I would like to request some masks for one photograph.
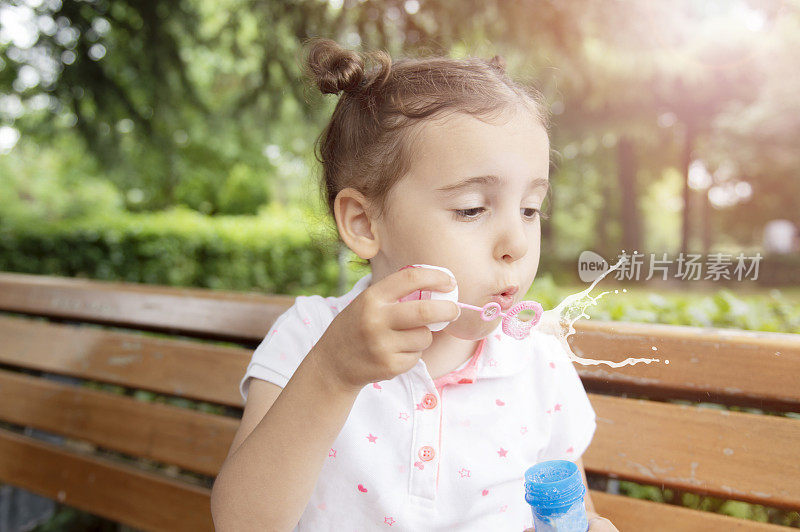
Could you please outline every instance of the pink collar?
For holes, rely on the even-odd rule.
[[[468,362],[467,365],[459,370],[455,370],[439,377],[433,381],[440,395],[444,386],[450,384],[462,384],[473,383],[477,377],[477,363],[482,351],[487,338],[482,338],[474,353]]]

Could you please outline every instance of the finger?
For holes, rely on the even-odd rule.
[[[403,269],[388,276],[375,284],[378,297],[387,303],[392,303],[418,290],[449,292],[455,287],[450,285],[451,279],[447,273],[437,269],[421,267],[412,267]]]
[[[388,313],[389,327],[394,330],[402,330],[411,329],[436,323],[454,321],[460,315],[460,309],[454,302],[442,300],[424,300],[422,301],[409,301],[397,303],[395,307]]]
[[[606,518],[601,517],[596,514],[595,513],[593,517],[589,517],[588,522],[588,532],[619,532],[617,528]]]
[[[390,345],[393,347],[392,352],[414,355],[421,355],[423,351],[429,347],[432,341],[432,332],[425,326],[398,331],[390,331]]]

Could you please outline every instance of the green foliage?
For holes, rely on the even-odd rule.
[[[97,166],[92,160],[81,156],[79,151],[63,149],[71,145],[69,140],[61,138],[52,149],[41,149],[31,142],[19,142],[13,156],[0,156],[0,222],[12,222],[20,226],[36,223],[83,218],[88,214],[110,214],[119,210],[123,202],[119,191],[106,179],[97,176]]]
[[[723,514],[738,518],[796,527],[800,526],[800,512],[765,507],[761,505],[746,503],[741,501],[729,500],[683,492],[652,485],[645,485],[628,481],[619,481],[619,489],[620,493],[631,497],[664,503],[675,504],[696,510],[705,511]]]
[[[233,166],[220,191],[219,203],[221,212],[228,214],[255,214],[260,206],[267,203],[270,199],[265,178],[246,165],[239,163]]]
[[[709,327],[721,327],[774,332],[800,333],[800,291],[782,289],[739,291],[735,294],[728,288],[713,291],[689,290],[655,290],[648,288],[619,288],[602,281],[590,295],[596,296],[604,292],[610,292],[586,310],[592,319],[601,320],[626,321]],[[584,290],[587,285],[558,286],[549,273],[537,278],[526,297],[539,301],[546,309],[555,307],[565,296]]]
[[[336,275],[335,244],[308,235],[321,232],[307,223],[309,212],[272,205],[257,216],[222,216],[210,218],[181,206],[155,214],[105,213],[83,219],[33,224],[3,224],[0,228],[0,270],[168,285],[240,290],[255,290],[278,294],[290,294],[309,286],[335,287]]]

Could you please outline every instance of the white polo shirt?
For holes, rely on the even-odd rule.
[[[433,381],[422,359],[405,374],[367,385],[359,393],[344,426],[330,448],[310,500],[295,529],[302,531],[366,531],[384,529],[411,531],[452,531],[521,530],[533,526],[531,509],[524,499],[524,471],[540,461],[556,459],[577,460],[589,446],[596,427],[595,414],[572,362],[556,338],[536,332],[521,341],[503,334],[499,323],[495,331],[480,341],[473,357],[451,373]],[[320,338],[335,316],[371,283],[371,274],[365,275],[342,297],[298,296],[294,305],[278,318],[254,353],[239,388],[246,401],[250,377],[260,378],[284,387],[306,354]],[[308,413],[310,423],[324,413]]]

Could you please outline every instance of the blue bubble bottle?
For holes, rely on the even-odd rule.
[[[585,488],[580,471],[576,464],[567,460],[552,460],[539,463],[527,469],[525,473],[525,501],[531,505],[536,532],[588,532],[588,523],[584,502]]]

